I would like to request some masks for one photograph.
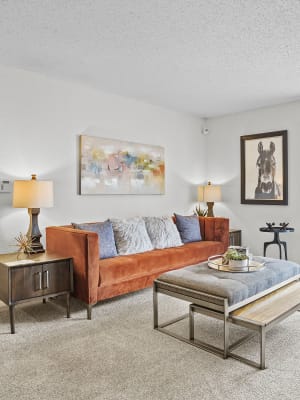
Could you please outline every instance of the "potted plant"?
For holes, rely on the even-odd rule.
[[[194,214],[200,216],[204,217],[207,216],[207,210],[204,209],[203,211],[200,207],[200,205],[199,205],[195,207]]]
[[[249,258],[245,253],[240,252],[236,249],[228,249],[226,253],[224,255],[225,263],[228,264],[231,268],[235,268],[237,269],[241,268],[246,267],[248,266]]]

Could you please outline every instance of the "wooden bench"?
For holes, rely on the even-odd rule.
[[[228,355],[234,358],[261,369],[266,369],[265,355],[266,332],[274,326],[296,311],[300,309],[300,282],[296,281],[277,290],[247,305],[236,310],[229,314],[229,321],[233,324],[241,326],[258,332],[260,337],[260,364],[232,352],[233,349],[239,346],[254,335],[243,338],[231,346],[230,345]],[[194,304],[190,304],[190,339],[194,341],[194,321],[193,312],[198,312],[198,306]]]
[[[274,326],[299,309],[300,305],[300,282],[298,281],[290,284],[256,301],[233,312],[230,316],[230,320],[234,324],[248,328],[259,332],[260,338],[260,362],[259,366],[261,369],[265,369],[265,342],[266,332]],[[230,352],[230,355],[242,360],[243,358],[235,354]],[[244,359],[244,361],[250,361],[245,359]]]

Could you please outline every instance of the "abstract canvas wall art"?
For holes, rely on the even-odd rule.
[[[165,170],[164,151],[163,147],[98,137],[83,135],[80,136],[80,194],[84,195],[97,194],[164,194],[165,188]]]

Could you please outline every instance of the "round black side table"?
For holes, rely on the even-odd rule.
[[[281,233],[285,233],[294,232],[294,228],[288,227],[285,228],[273,226],[271,228],[267,227],[262,227],[258,229],[262,232],[272,233],[274,233],[274,236],[273,241],[269,242],[264,242],[264,256],[266,256],[266,250],[268,246],[272,244],[276,244],[279,246],[279,250],[280,258],[281,260],[282,256],[281,245],[283,246],[285,253],[285,260],[287,260],[287,245],[285,241],[281,241],[279,237],[280,232]]]

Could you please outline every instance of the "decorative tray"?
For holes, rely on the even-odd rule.
[[[254,272],[262,269],[265,267],[265,263],[260,263],[252,260],[250,261],[249,262],[247,266],[237,267],[232,267],[229,265],[224,263],[224,258],[220,255],[216,255],[218,256],[212,256],[208,258],[208,267],[217,270],[225,272],[238,273],[236,272],[241,273],[241,272],[245,273]]]

